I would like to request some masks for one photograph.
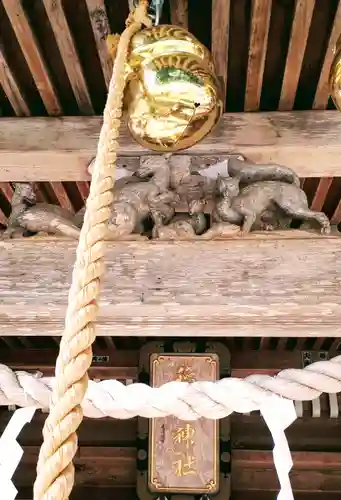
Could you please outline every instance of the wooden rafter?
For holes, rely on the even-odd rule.
[[[40,94],[48,114],[53,115],[58,115],[62,114],[62,108],[50,77],[44,60],[25,12],[21,4],[18,0],[3,0],[3,5],[10,20],[18,41],[34,80],[37,88]]]
[[[188,0],[170,0],[170,6],[171,20],[172,24],[188,29]]]
[[[30,112],[29,107],[21,92],[14,76],[8,64],[7,63],[5,55],[0,44],[0,83],[14,111],[17,116],[29,116]]]
[[[83,115],[93,114],[94,111],[91,100],[82,68],[72,36],[71,32],[68,25],[61,0],[42,0],[48,17],[67,72],[78,106]]]
[[[113,65],[112,58],[109,56],[106,43],[106,38],[110,31],[109,23],[104,0],[86,0],[86,4],[87,6],[96,44],[98,53],[100,60],[104,77],[107,86],[108,88],[111,77]]]
[[[252,3],[251,26],[251,33],[249,47],[249,56],[248,60],[245,102],[244,107],[245,111],[256,111],[259,109],[261,94],[267,46],[271,10],[272,0],[254,0]]]
[[[229,36],[230,12],[230,0],[212,0],[212,55],[217,75],[219,77],[222,84],[223,91],[223,95],[226,96],[227,89],[228,69],[228,58]]]
[[[311,23],[316,0],[297,0],[296,3],[291,35],[287,57],[281,92],[279,104],[279,110],[286,111],[293,109],[298,84],[309,33]]]

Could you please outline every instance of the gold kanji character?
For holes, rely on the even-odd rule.
[[[192,368],[187,365],[183,366],[181,366],[178,370],[176,376],[176,380],[179,381],[190,382],[190,383],[195,381],[195,376],[193,372]]]
[[[175,469],[175,474],[179,477],[188,476],[186,475],[196,474],[195,465],[195,457],[194,457],[190,455],[185,455],[187,456],[184,456],[178,460],[173,462],[173,466]]]
[[[194,444],[194,440],[193,440],[195,432],[195,428],[191,426],[188,422],[185,426],[186,427],[181,427],[172,432],[173,443],[185,443],[188,450],[189,446]]]

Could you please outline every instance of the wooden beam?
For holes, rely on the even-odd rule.
[[[341,114],[335,111],[301,111],[281,113],[239,113],[225,114],[216,129],[203,141],[182,153],[194,156],[216,157],[232,154],[242,154],[256,162],[283,164],[294,169],[300,177],[328,177],[341,176],[341,164],[339,160],[341,152]],[[66,117],[62,118],[2,118],[0,122],[0,181],[74,181],[89,180],[87,166],[96,153],[97,143],[102,121],[102,117]],[[149,155],[150,151],[144,149],[133,141],[124,127],[120,137],[118,154],[125,159],[142,155]]]
[[[303,239],[277,238],[271,234],[226,241],[200,242],[122,242],[108,243],[106,276],[103,282],[102,301],[97,331],[99,335],[120,336],[189,336],[298,337],[341,337],[340,287],[341,279],[338,263],[341,259],[340,237],[314,237]],[[0,258],[2,265],[0,269],[0,335],[57,335],[62,332],[72,269],[75,257],[76,242],[54,238],[24,239],[0,243]]]
[[[84,446],[79,448],[74,460],[76,471],[76,481],[77,485],[90,486],[133,487],[136,483],[136,448],[132,447],[88,447]],[[39,446],[25,446],[24,453],[19,465],[13,476],[13,480],[17,487],[28,487],[33,484],[36,476],[36,466],[38,458]]]
[[[293,464],[293,469],[290,474],[290,478],[293,491],[310,492],[317,491],[332,492],[341,491],[341,476],[337,473],[341,465],[341,457],[339,453],[307,452],[292,452]],[[231,460],[232,466],[233,488],[235,491],[256,490],[278,491],[278,481],[275,472],[273,461],[272,453],[268,451],[233,450]]]
[[[102,487],[94,486],[78,486],[76,483],[72,491],[72,500],[82,500],[86,499],[105,500],[111,500],[114,498],[118,498],[121,500],[136,500],[136,487],[129,487],[131,488],[123,487],[119,488],[111,486]],[[33,500],[33,486],[25,488],[20,488],[17,495],[16,500]],[[311,500],[325,500],[324,498],[312,498]],[[334,500],[333,495],[326,500]],[[307,500],[305,499],[298,498],[294,500]],[[259,498],[255,498],[254,500],[259,500]]]
[[[76,474],[76,485],[81,486],[122,487],[133,487],[136,483],[136,448],[130,447],[91,447],[81,446],[75,458]],[[293,461],[293,469],[290,475],[293,492],[309,492],[320,491],[341,492],[341,477],[339,473],[341,462],[340,452],[305,452],[293,451],[292,455]],[[233,450],[231,457],[233,485],[233,491],[246,491],[250,490],[259,491],[278,491],[278,484],[271,451],[239,450]],[[23,457],[14,475],[13,480],[17,487],[30,487],[35,478],[39,446],[25,446]]]
[[[262,351],[231,351],[231,376],[243,378],[254,373],[266,375],[276,375],[281,369],[302,368],[301,351],[281,351],[280,356],[277,350],[264,350]],[[138,380],[138,370],[139,350],[117,350],[112,348],[104,349],[95,348],[93,362],[89,371],[90,379],[124,379]],[[15,370],[36,371],[42,372],[44,376],[54,376],[55,363],[58,353],[58,349],[18,349],[13,348],[0,351],[0,364],[4,364]],[[338,353],[336,351],[329,353],[330,358]],[[11,338],[4,337],[5,341]]]
[[[283,351],[279,357],[277,350],[264,350],[262,351],[231,351],[232,355],[231,361],[232,371],[232,376],[239,377],[244,377],[254,373],[259,373],[271,375],[277,374],[280,370],[288,368],[302,368],[301,351]],[[107,379],[113,378],[124,379],[137,379],[138,375],[138,368],[139,350],[96,349],[94,351],[94,360],[90,369],[90,378]],[[17,349],[5,350],[0,352],[0,362],[7,365],[16,370],[39,370],[46,376],[53,376],[53,372],[58,352],[58,349]],[[99,360],[99,358],[107,357]]]
[[[128,379],[137,380],[138,374],[139,351],[129,350],[118,351],[113,349],[108,349],[102,350],[94,349],[94,358],[88,375],[93,379],[115,379],[124,380]],[[0,351],[0,363],[11,367],[16,370],[39,371],[45,376],[54,376],[55,366],[58,353],[57,349],[9,349]],[[288,365],[288,368],[294,366]]]

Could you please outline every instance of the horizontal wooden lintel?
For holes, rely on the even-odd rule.
[[[244,377],[256,373],[275,375],[281,370],[289,368],[302,368],[302,351],[265,350],[256,351],[231,351],[231,377]],[[94,379],[125,379],[138,380],[139,350],[126,350],[106,349],[100,350],[96,348],[92,365],[89,372],[90,377]],[[45,376],[54,376],[55,364],[58,353],[58,349],[3,349],[0,353],[0,364],[4,364],[15,370],[39,371]],[[329,353],[329,358],[338,353]]]
[[[136,482],[136,449],[132,447],[87,447],[81,446],[75,458],[76,472],[76,482],[77,486],[126,487],[133,487]],[[292,454],[294,466],[290,476],[294,492],[313,492],[322,490],[332,492],[341,490],[341,478],[339,472],[341,465],[340,453],[335,452],[294,452]],[[232,450],[231,458],[233,485],[233,491],[261,490],[277,492],[278,488],[277,480],[271,451],[239,450]],[[35,468],[39,450],[39,446],[25,446],[23,458],[18,469],[15,474],[15,483],[17,487],[27,487],[31,485],[35,476]]]
[[[225,114],[216,129],[203,141],[183,153],[193,156],[222,156],[232,154],[241,154],[256,162],[265,163],[278,163],[293,168],[300,177],[332,177],[341,175],[341,164],[339,160],[341,152],[341,115],[335,111],[297,111],[291,112],[235,113]],[[0,122],[0,181],[80,181],[89,179],[87,166],[96,153],[96,148],[103,117],[65,117],[63,118],[2,118]],[[119,143],[119,155],[129,162],[129,158],[151,153],[144,149],[133,141],[126,128],[122,127]]]
[[[341,278],[339,267],[341,256],[340,238],[317,237],[303,240],[287,239],[241,239],[228,241],[198,242],[122,242],[108,243],[106,258],[106,272],[103,282],[97,331],[99,335],[118,336],[168,336],[191,337],[201,336],[290,337],[341,337],[341,317],[340,300]],[[0,335],[28,335],[57,336],[62,333],[72,270],[75,258],[76,242],[57,239],[15,240],[0,244]]]

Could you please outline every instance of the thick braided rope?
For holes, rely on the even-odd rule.
[[[100,382],[90,382],[86,396],[82,403],[84,415],[93,418],[109,417],[123,419],[139,416],[151,418],[173,415],[183,420],[191,420],[203,417],[213,419],[223,418],[234,412],[247,413],[259,409],[275,394],[294,401],[306,401],[315,399],[323,393],[335,394],[341,391],[341,355],[330,360],[317,362],[302,369],[285,369],[274,377],[263,375],[252,375],[244,379],[226,378],[216,382],[195,382],[190,384],[185,382],[170,382],[158,388],[152,388],[144,384],[136,383],[127,386],[116,380],[108,380]],[[5,365],[0,365],[0,405],[34,406],[41,408],[48,409],[55,380],[51,378],[41,378],[22,371],[14,372]]]
[[[103,118],[103,123],[99,139],[90,192],[83,225],[76,254],[76,262],[73,271],[64,331],[60,346],[60,351],[56,364],[56,381],[51,409],[43,430],[43,444],[40,451],[37,468],[37,476],[34,486],[34,500],[64,500],[68,498],[74,484],[74,467],[72,462],[78,446],[76,431],[83,418],[81,404],[86,392],[88,384],[87,371],[92,361],[92,344],[95,339],[95,329],[94,324],[98,311],[98,300],[100,289],[100,279],[104,272],[104,257],[107,226],[113,200],[112,189],[114,184],[117,144],[125,83],[125,65],[130,39],[141,28],[142,24],[151,25],[147,13],[148,1],[142,0],[140,5],[128,21],[128,26],[122,34],[119,42]]]

